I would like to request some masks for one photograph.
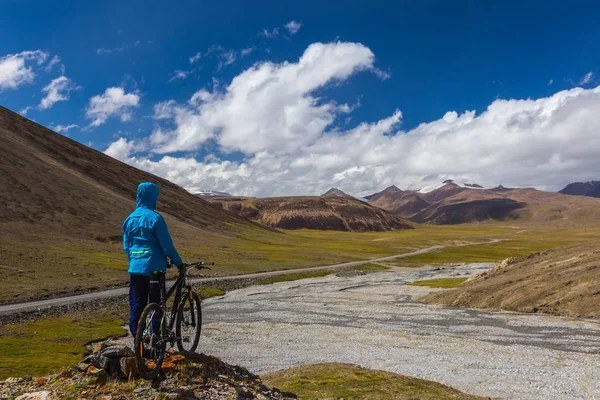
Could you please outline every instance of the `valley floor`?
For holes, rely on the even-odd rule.
[[[600,393],[600,324],[594,320],[581,320],[541,315],[448,308],[420,303],[414,300],[435,289],[404,284],[416,280],[443,277],[467,276],[487,270],[493,264],[467,264],[450,269],[428,268],[400,269],[357,276],[332,276],[255,287],[234,291],[222,297],[207,300],[203,309],[205,323],[200,351],[211,353],[229,362],[242,365],[257,373],[262,374],[298,365],[326,362],[355,363],[367,368],[380,369],[439,382],[472,394],[502,398],[551,399],[590,399]]]

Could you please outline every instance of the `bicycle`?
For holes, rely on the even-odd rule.
[[[165,272],[151,274],[150,287],[159,285],[160,291],[160,303],[149,303],[142,312],[135,337],[134,348],[135,359],[140,376],[145,379],[154,380],[161,370],[168,343],[173,348],[176,342],[180,352],[187,353],[193,353],[197,348],[200,336],[202,320],[201,301],[198,295],[192,291],[190,273],[191,269],[211,269],[206,265],[214,265],[214,262],[199,262],[190,264],[183,264],[179,269],[179,275],[172,287],[166,292],[166,283]],[[167,301],[175,292],[175,296],[170,317],[167,321],[168,308]]]

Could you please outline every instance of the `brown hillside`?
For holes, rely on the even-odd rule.
[[[216,205],[238,215],[261,223],[270,227],[275,227],[285,229],[311,229],[349,231],[387,231],[399,229],[409,229],[413,227],[405,221],[382,210],[355,199],[332,196],[322,197],[284,197],[245,199],[220,199],[211,201]]]
[[[208,202],[194,196],[182,188],[166,180],[132,167],[56,133],[3,108],[0,108],[0,139],[3,144],[0,148],[0,205],[0,228],[4,232],[9,232],[12,225],[28,226],[35,232],[48,230],[57,235],[94,238],[120,234],[120,226],[123,220],[135,207],[135,193],[138,183],[152,180],[162,188],[158,204],[159,211],[197,228],[223,230],[227,223],[248,225],[245,221],[225,212],[215,212]]]
[[[441,187],[430,192],[420,194],[420,197],[427,202],[430,203],[441,201],[449,197],[465,191],[470,190],[462,187],[450,181]]]
[[[135,193],[138,182],[153,181],[162,188],[157,208],[165,217],[175,241],[180,249],[189,247],[188,256],[197,257],[194,249],[203,246],[211,238],[223,236],[232,237],[236,231],[243,229],[265,230],[264,228],[224,211],[217,210],[209,203],[192,195],[182,188],[165,180],[134,168],[45,128],[10,111],[0,107],[0,236],[0,270],[5,277],[6,290],[0,293],[0,302],[53,296],[75,290],[83,290],[121,283],[127,280],[126,268],[127,262],[121,246],[121,223],[135,207]]]
[[[600,318],[600,247],[579,247],[561,248],[538,253],[523,259],[508,259],[500,263],[490,271],[466,281],[456,289],[446,290],[429,295],[423,299],[428,302],[454,306],[499,309],[525,312],[542,312],[573,317]]]
[[[408,218],[426,208],[429,204],[420,197],[416,192],[410,191],[403,191],[394,186],[392,186],[370,197],[369,204],[383,209],[395,215],[402,217]]]

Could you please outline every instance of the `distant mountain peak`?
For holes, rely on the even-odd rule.
[[[392,185],[388,187],[381,192],[379,193],[403,193],[404,191],[396,186],[394,185]]]
[[[209,190],[202,190],[192,193],[197,197],[199,197],[205,199],[211,198],[215,198],[220,197],[218,198],[227,197],[233,197],[231,194],[224,192]]]
[[[334,187],[333,187],[323,194],[320,196],[327,197],[338,197],[349,198],[353,198],[353,196],[347,194],[341,190]]]
[[[590,181],[586,182],[575,182],[569,184],[559,192],[563,194],[584,196],[600,198],[600,181]]]

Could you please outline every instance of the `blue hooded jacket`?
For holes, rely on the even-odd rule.
[[[177,266],[181,265],[182,261],[172,242],[166,223],[161,215],[155,211],[156,203],[160,190],[156,184],[145,182],[138,185],[136,198],[137,208],[125,220],[122,226],[123,232],[123,246],[129,260],[129,273],[149,276],[152,271],[166,271],[167,257]]]

